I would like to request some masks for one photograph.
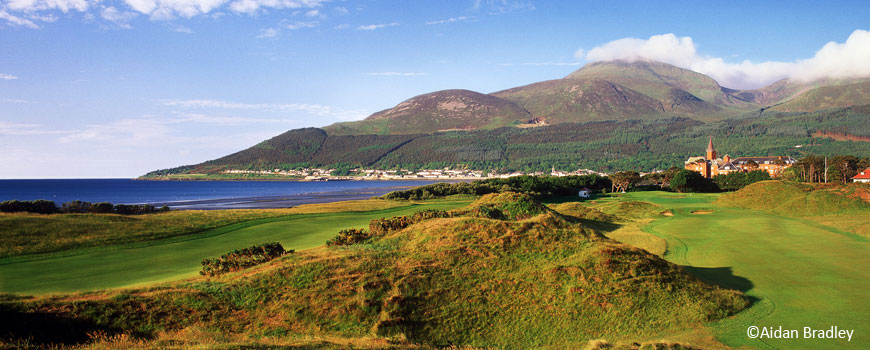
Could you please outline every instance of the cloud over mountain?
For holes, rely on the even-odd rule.
[[[655,60],[671,64],[711,76],[724,86],[738,89],[757,88],[783,78],[789,78],[806,81],[824,78],[861,77],[870,76],[870,30],[855,30],[843,43],[829,42],[816,52],[813,57],[789,62],[770,61],[757,63],[747,60],[737,63],[730,63],[721,58],[698,54],[697,47],[691,37],[678,37],[672,33],[652,36],[648,39],[626,38],[615,40],[587,51],[581,49],[574,55],[578,58],[595,61],[624,60],[628,61],[643,60]]]

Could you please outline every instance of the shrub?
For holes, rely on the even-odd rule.
[[[293,250],[286,251],[280,243],[276,242],[272,242],[241,249],[235,250],[218,258],[210,259],[207,258],[202,260],[202,266],[201,275],[213,276],[229,272],[238,271],[253,266],[267,262],[288,253],[293,253]]]
[[[369,227],[372,236],[379,235],[383,235],[393,231],[398,231],[416,223],[433,218],[442,218],[451,217],[451,214],[445,211],[429,209],[429,210],[418,211],[411,216],[400,216],[389,218],[385,218],[375,219],[370,222]]]
[[[61,207],[61,212],[66,213],[87,213],[90,211],[91,203],[77,200],[69,202],[63,203]]]
[[[339,231],[338,235],[332,238],[326,242],[326,246],[338,246],[349,245],[358,243],[363,242],[367,240],[372,237],[372,234],[368,232],[363,229],[358,229],[352,228],[350,229],[344,229]]]
[[[670,187],[677,192],[717,192],[718,190],[717,184],[697,172],[683,169],[676,173],[670,181]]]
[[[26,212],[42,214],[52,214],[58,212],[58,208],[54,201],[42,200],[25,201],[13,200],[0,202],[0,212]]]
[[[95,203],[91,204],[89,213],[114,213],[114,206],[112,203],[106,202],[97,202],[99,203]]]

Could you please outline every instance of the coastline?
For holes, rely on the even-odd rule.
[[[380,196],[393,191],[408,189],[415,186],[395,186],[393,187],[370,188],[355,190],[349,190],[305,193],[292,195],[278,196],[239,197],[201,200],[177,201],[161,202],[148,204],[159,206],[167,205],[173,210],[210,210],[233,209],[264,209],[287,208],[305,204],[325,203],[354,200],[363,200]]]

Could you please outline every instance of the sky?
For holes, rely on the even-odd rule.
[[[861,1],[793,1],[785,5],[762,1],[699,2],[695,1],[516,1],[510,0],[388,1],[270,0],[0,0],[0,178],[93,178],[136,177],[148,171],[198,163],[238,151],[291,129],[324,126],[343,121],[358,120],[417,95],[444,89],[461,88],[487,93],[540,81],[561,78],[591,61],[655,59],[707,74],[729,88],[754,89],[783,78],[809,80],[827,76],[870,76],[870,6]]]

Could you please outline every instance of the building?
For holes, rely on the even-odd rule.
[[[778,177],[782,171],[795,163],[794,159],[788,156],[758,157],[746,157],[732,158],[729,154],[719,158],[716,150],[710,137],[705,156],[688,157],[683,168],[701,173],[706,178],[711,178],[720,174],[726,174],[734,172],[747,172],[757,170],[764,170],[768,172],[771,177]]]
[[[853,177],[852,178],[853,182],[862,183],[870,183],[870,168],[867,168],[858,174]]]

